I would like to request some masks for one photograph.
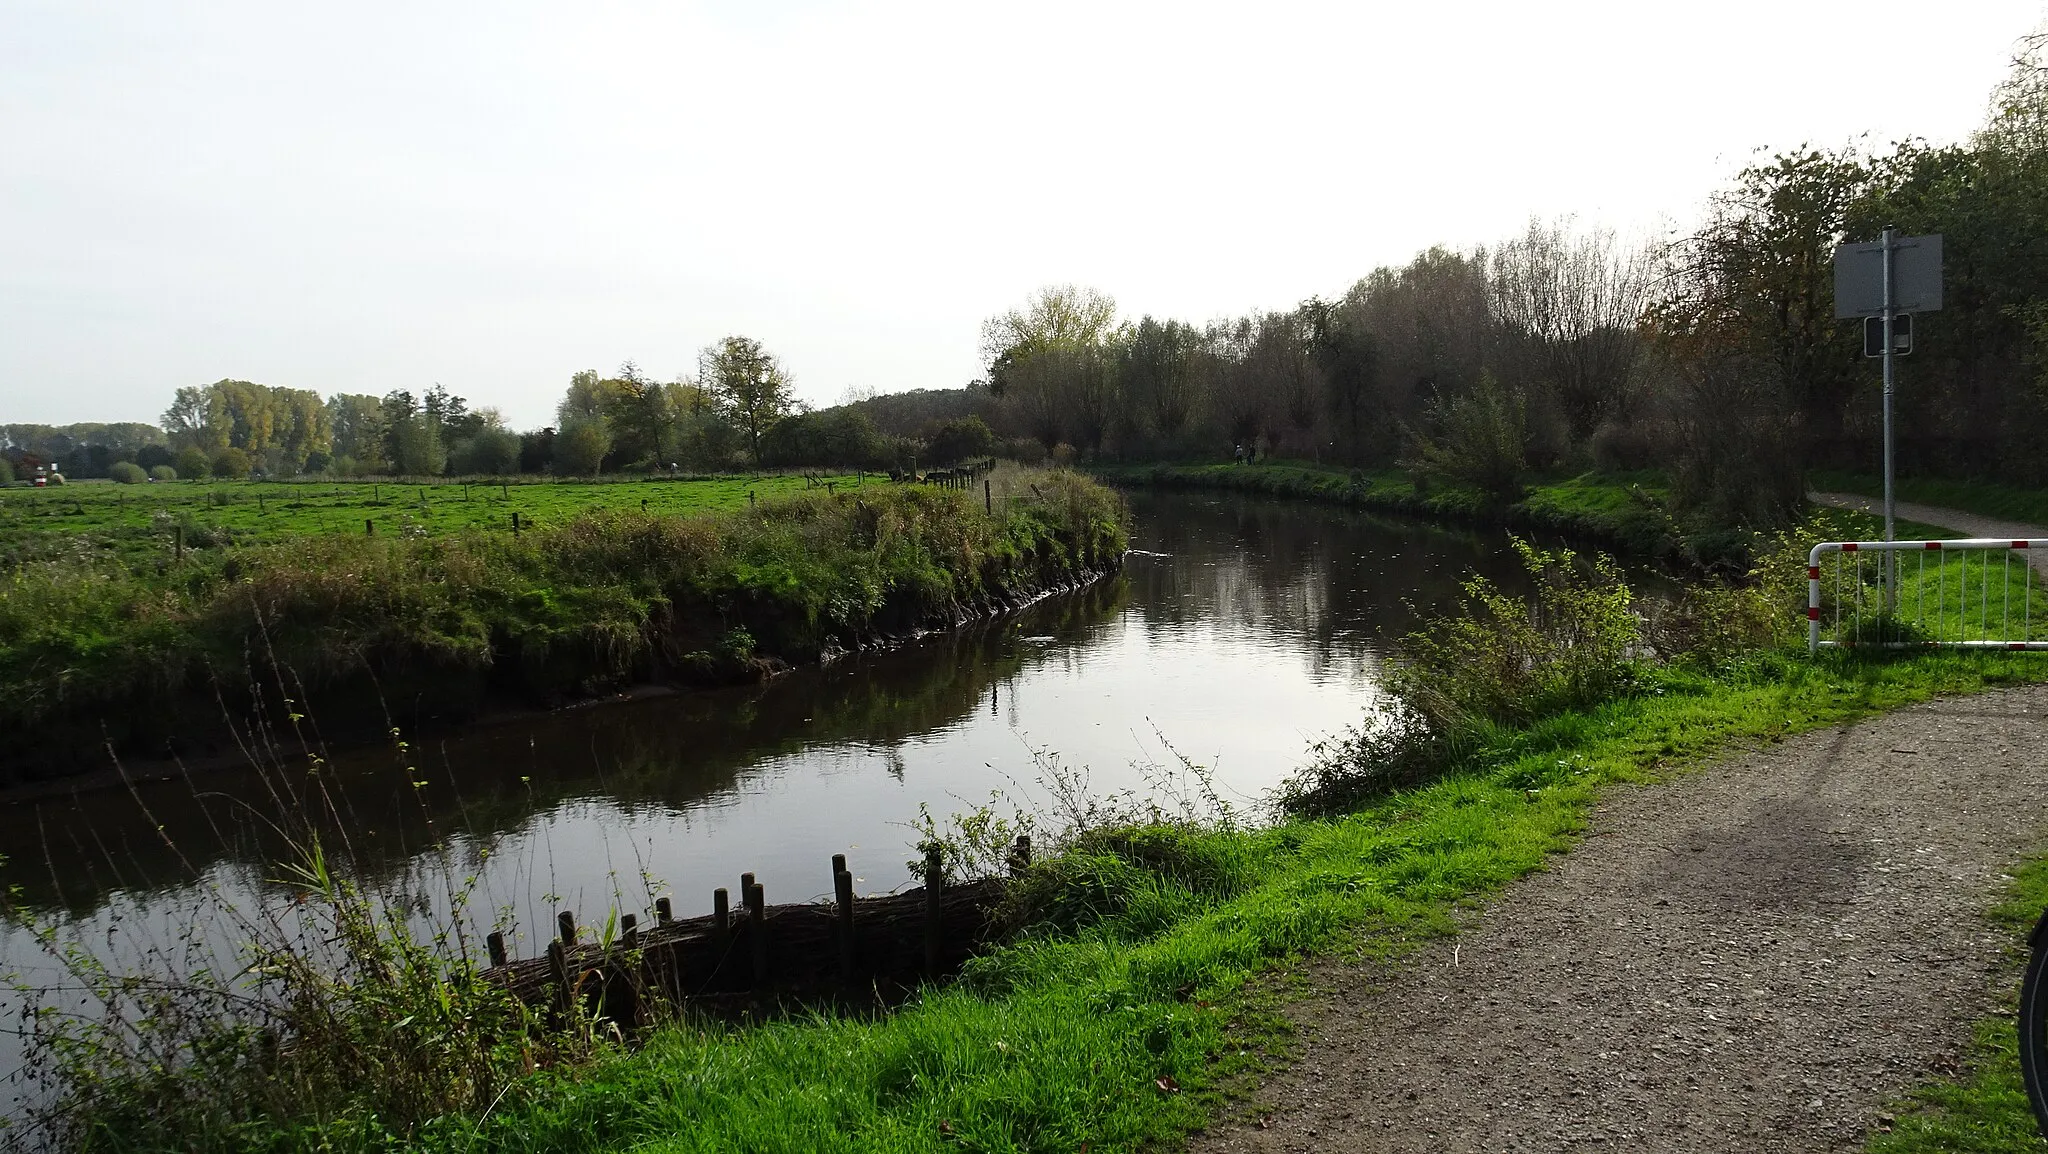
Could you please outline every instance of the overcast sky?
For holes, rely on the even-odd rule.
[[[2045,16],[2039,0],[1651,3],[1064,4],[618,4],[0,0],[0,421],[156,420],[175,387],[231,377],[329,392],[446,386],[526,427],[545,422],[572,372],[630,359],[664,379],[693,369],[698,348],[730,332],[757,336],[784,359],[806,400],[831,404],[850,388],[956,387],[977,375],[978,322],[1048,282],[1080,282],[1112,293],[1125,311],[1200,320],[1327,295],[1434,242],[1469,247],[1561,213],[1649,236],[1695,220],[1705,197],[1760,146],[1960,139],[1980,122],[2015,41]]]

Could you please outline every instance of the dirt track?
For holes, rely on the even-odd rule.
[[[1893,1100],[1915,1084],[1954,1068],[1973,1022],[1992,1006],[2005,938],[1983,919],[2012,863],[2048,836],[2048,686],[1921,705],[1850,727],[1820,731],[1653,786],[1616,790],[1597,811],[1585,844],[1498,898],[1459,935],[1385,968],[1328,961],[1310,975],[1318,993],[1300,1008],[1306,1052],[1231,1121],[1192,1141],[1192,1151],[1825,1151],[1857,1149]]]

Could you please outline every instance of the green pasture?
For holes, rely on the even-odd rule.
[[[19,487],[0,489],[0,571],[27,562],[77,554],[112,555],[139,565],[170,555],[182,527],[186,549],[265,543],[293,537],[372,534],[422,537],[474,530],[511,530],[515,512],[523,528],[562,523],[587,510],[607,509],[683,515],[726,509],[829,484],[836,490],[887,483],[886,477],[845,475],[809,478],[791,473],[604,482],[467,481],[413,482],[323,481],[193,481],[140,485],[78,484],[42,489]]]

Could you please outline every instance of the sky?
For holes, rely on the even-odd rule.
[[[1652,3],[1021,3],[359,3],[317,6],[261,0],[0,0],[0,422],[156,420],[175,388],[229,377],[335,393],[443,386],[525,428],[548,422],[572,372],[633,362],[664,380],[694,371],[698,349],[730,333],[760,338],[817,406],[859,390],[957,387],[979,375],[979,323],[1049,283],[1078,283],[1111,293],[1123,312],[1204,320],[1336,294],[1379,264],[1399,264],[1431,243],[1470,248],[1559,215],[1651,240],[1696,222],[1708,195],[1762,148],[1964,138],[1980,122],[2017,39],[2048,17],[2040,0]]]

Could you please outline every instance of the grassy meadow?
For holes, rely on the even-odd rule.
[[[484,478],[461,481],[176,481],[131,485],[74,482],[58,488],[0,487],[0,571],[29,561],[81,555],[108,556],[131,564],[154,565],[172,556],[175,530],[182,527],[188,550],[273,543],[291,537],[367,534],[435,536],[469,532],[510,532],[514,512],[525,526],[553,526],[586,513],[611,510],[682,516],[733,509],[830,485],[834,492],[888,483],[886,476],[849,474],[809,477],[792,474],[751,475],[583,482]]]
[[[1005,470],[990,479],[1002,499],[985,508],[983,493],[885,482],[807,487],[802,477],[777,478],[778,494],[762,479],[480,488],[400,486],[222,486],[154,528],[157,510],[133,507],[122,488],[99,486],[30,493],[15,514],[70,546],[0,571],[0,724],[24,738],[0,753],[0,778],[57,775],[80,756],[163,751],[195,709],[219,718],[218,692],[246,701],[252,678],[325,703],[324,719],[341,717],[338,699],[369,694],[441,716],[475,711],[487,697],[540,705],[604,690],[630,680],[729,681],[994,607],[1003,599],[1062,585],[1117,564],[1126,540],[1126,513],[1113,492],[1069,472]],[[275,524],[275,531],[234,530],[230,519]],[[181,558],[171,530],[190,517]],[[362,532],[363,514],[396,531]],[[107,528],[97,536],[75,530],[93,520]]]

